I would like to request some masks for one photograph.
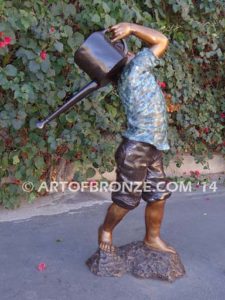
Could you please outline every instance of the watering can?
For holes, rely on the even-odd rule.
[[[111,82],[116,74],[121,71],[123,67],[127,61],[127,54],[128,50],[127,45],[124,39],[122,39],[113,43],[110,40],[106,35],[107,29],[103,29],[105,30],[98,31],[91,34],[76,51],[74,55],[74,61],[84,72],[88,74],[92,81],[85,85],[80,91],[73,94],[68,97],[63,105],[45,119],[36,123],[36,127],[40,129],[44,128],[45,125],[67,110],[76,103],[80,101],[94,91],[106,85]]]

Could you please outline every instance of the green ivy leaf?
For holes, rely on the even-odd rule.
[[[71,123],[74,123],[76,120],[76,113],[73,111],[72,111],[67,114],[66,115],[66,120]]]
[[[21,18],[20,21],[26,31],[30,26],[30,23],[28,19],[24,18]]]
[[[91,21],[97,24],[100,22],[100,16],[98,14],[95,14],[91,17]]]
[[[75,34],[67,40],[68,45],[74,50],[77,46],[78,47],[82,44],[84,40],[84,36],[79,32],[75,32]]]
[[[71,16],[75,16],[76,15],[76,11],[75,6],[74,4],[69,4],[67,5],[64,6],[63,14],[64,12],[64,17],[67,18],[71,15]]]
[[[54,44],[55,49],[59,52],[63,52],[63,50],[64,48],[62,43],[58,41],[57,40]]]
[[[21,47],[22,48],[19,48],[16,52],[16,56],[19,57],[25,57],[29,60],[35,59],[36,57],[36,55],[33,51],[25,49]]]
[[[5,72],[7,76],[15,77],[17,74],[17,68],[14,66],[10,64],[8,64],[5,68]]]
[[[86,178],[90,178],[94,177],[94,176],[96,173],[95,169],[91,168],[88,168],[86,172]]]
[[[106,2],[102,2],[102,6],[105,12],[105,13],[109,13],[110,12],[110,8]]]
[[[45,164],[43,157],[39,157],[41,156],[37,157],[36,157],[34,161],[34,164],[37,169],[41,169],[44,168]]]
[[[67,36],[70,37],[73,35],[73,30],[71,26],[66,25],[65,27],[64,25],[64,30]]]
[[[39,64],[33,60],[29,62],[28,67],[31,72],[36,73],[40,68],[40,64]]]
[[[47,73],[50,67],[50,62],[48,58],[46,59],[45,60],[41,62],[41,70],[45,73]]]
[[[14,129],[18,130],[23,126],[24,122],[24,120],[18,119],[14,119],[12,120],[12,124],[14,128]]]
[[[173,4],[172,7],[174,12],[177,13],[179,11],[180,7],[179,5],[175,4]]]
[[[65,90],[60,90],[57,94],[57,96],[61,99],[63,99],[66,95],[66,94]]]
[[[110,16],[111,15],[106,14],[105,17],[105,26],[104,27],[106,28],[110,26],[115,24],[116,23],[115,19]]]
[[[20,160],[18,156],[19,155],[15,155],[14,157],[13,155],[13,165],[19,164]]]

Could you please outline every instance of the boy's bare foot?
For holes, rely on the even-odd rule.
[[[112,244],[112,233],[103,230],[103,226],[101,225],[98,230],[98,240],[99,248],[104,251],[109,252],[115,252],[115,248]]]
[[[154,238],[151,238],[151,240],[145,238],[144,241],[145,245],[153,249],[161,251],[168,252],[175,254],[176,252],[176,250],[172,247],[168,245],[162,240],[158,237]]]

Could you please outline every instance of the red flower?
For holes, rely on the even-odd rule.
[[[0,48],[2,48],[6,46],[5,41],[1,41],[0,44]]]
[[[225,112],[224,112],[220,114],[221,119],[222,118],[225,118]]]
[[[209,133],[209,128],[204,128],[203,131],[205,133]]]
[[[44,271],[46,268],[46,264],[44,262],[40,262],[42,263],[39,263],[37,269],[40,271]]]
[[[11,43],[12,38],[10,36],[6,36],[4,39],[5,45],[7,45]]]
[[[52,26],[51,25],[50,30],[51,33],[55,32],[55,28]]]
[[[21,180],[15,178],[14,180],[13,178],[13,183],[17,185],[21,184],[22,183]]]
[[[196,176],[200,176],[200,171],[197,170],[194,172]]]
[[[166,87],[166,83],[165,82],[161,82],[159,81],[157,82],[159,86],[163,89],[167,88]]]
[[[196,176],[196,177],[200,176],[200,171],[196,170],[197,171],[190,171],[190,173],[192,176]]]
[[[76,190],[79,189],[79,183],[75,181],[71,181],[73,182],[70,182],[69,186],[72,190]]]
[[[46,52],[42,50],[40,54],[41,59],[44,60],[46,59],[47,55],[47,53]]]
[[[75,158],[80,159],[82,157],[82,153],[81,152],[77,152],[75,155]]]
[[[89,186],[93,186],[93,187],[97,185],[97,181],[95,180],[88,180],[88,184]]]

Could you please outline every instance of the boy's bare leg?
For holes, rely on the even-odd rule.
[[[100,249],[105,250],[103,251],[111,252],[115,251],[115,247],[112,244],[112,234],[113,230],[115,227],[122,219],[127,213],[130,210],[121,207],[114,203],[109,206],[104,222],[99,228],[98,237],[98,241]]]
[[[175,253],[176,253],[175,249],[172,247],[166,244],[160,237],[160,230],[164,214],[165,200],[159,200],[161,201],[157,201],[150,203],[146,204],[145,214],[146,234],[144,239],[144,243],[148,246],[155,249],[168,252]]]

